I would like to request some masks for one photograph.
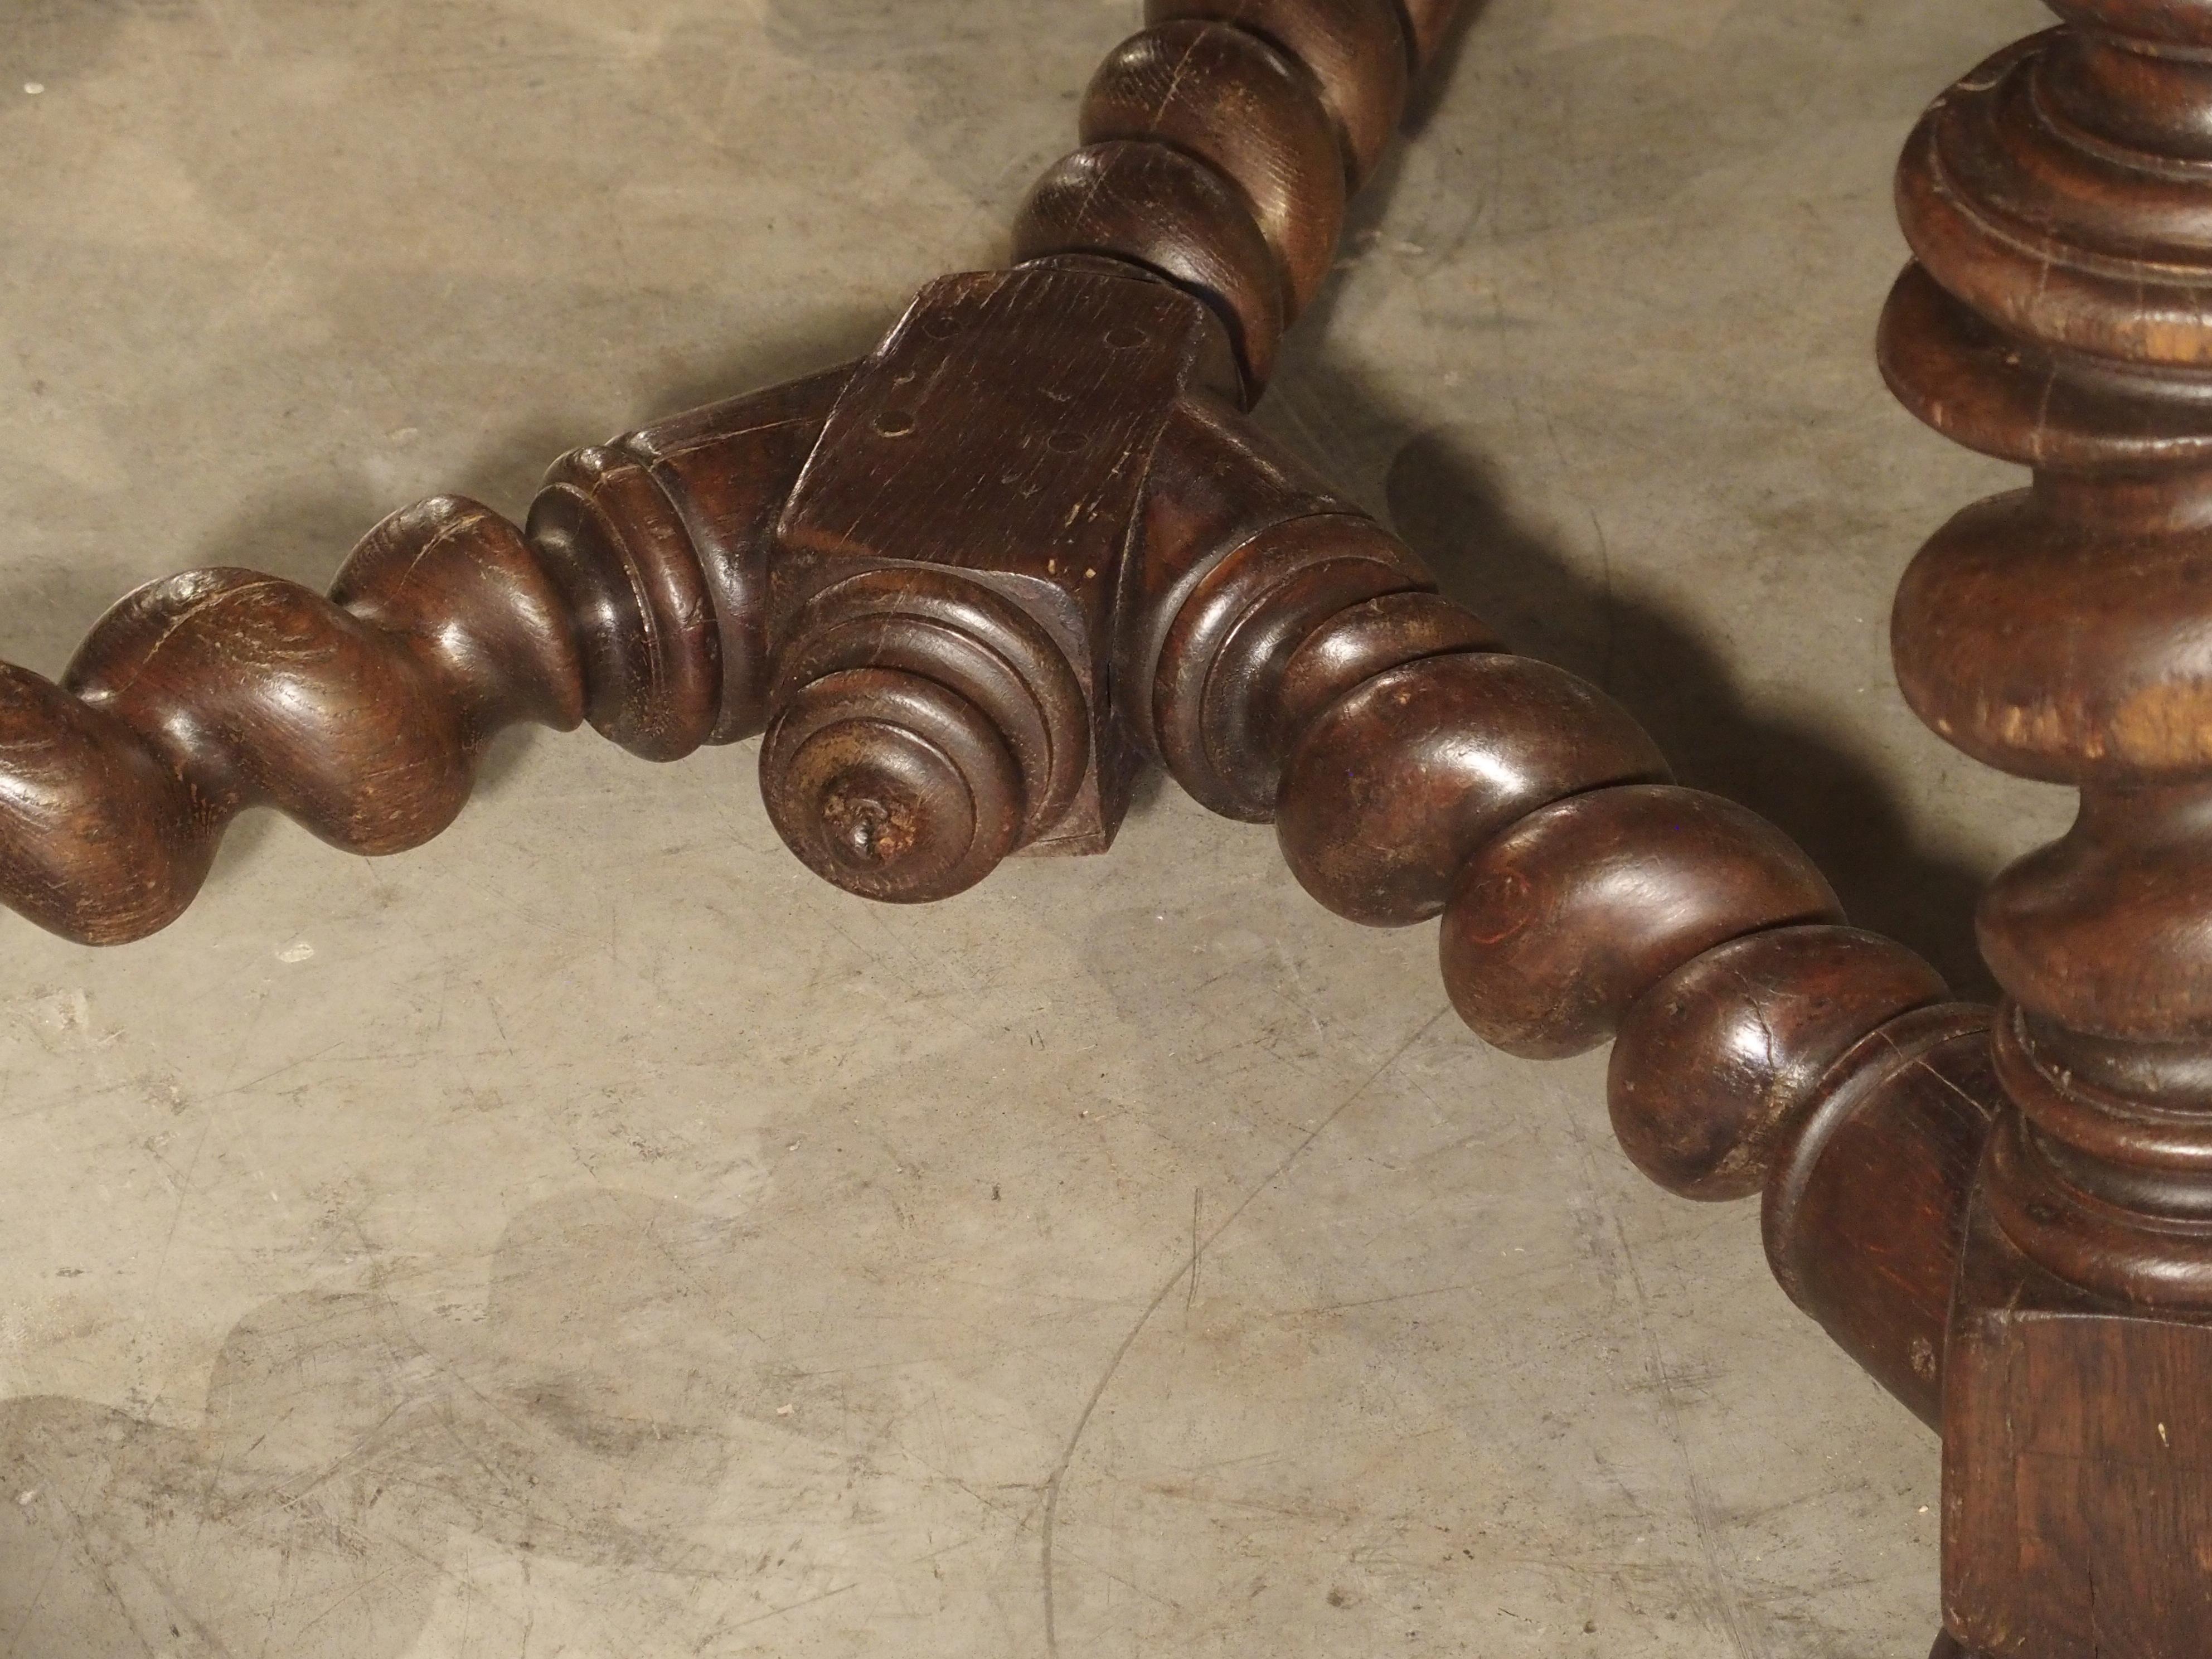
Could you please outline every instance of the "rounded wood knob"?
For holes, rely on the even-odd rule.
[[[793,850],[823,877],[862,896],[904,902],[943,898],[972,885],[1010,852],[1050,830],[1071,805],[1089,764],[1089,709],[1064,656],[1037,625],[991,591],[946,568],[884,566],[833,584],[808,602],[779,659],[769,701],[774,711],[762,755],[762,785],[772,820]]]
[[[1371,926],[1404,926],[1438,914],[1470,854],[1500,831],[1544,804],[1602,785],[1668,777],[1665,759],[1624,709],[1600,690],[1565,671],[1524,657],[1463,653],[1424,658],[1374,676],[1342,696],[1304,728],[1285,769],[1277,811],[1278,842],[1294,875],[1310,895],[1338,914]]]
[[[952,896],[981,881],[1017,844],[1025,811],[1019,768],[1000,732],[984,714],[958,693],[921,675],[897,670],[857,668],[839,671],[807,683],[773,720],[763,745],[763,792],[773,823],[790,848],[817,874],[860,896],[891,902],[925,902]]]
[[[1899,1013],[1942,1000],[1948,988],[1933,969],[1901,945],[1843,926],[1782,927],[1728,941],[1692,958],[1636,1000],[1622,1024],[1609,1060],[1608,1101],[1615,1133],[1634,1164],[1655,1182],[1684,1197],[1730,1200],[1759,1191],[1794,1122],[1830,1066],[1863,1037]]]
[[[1486,844],[1470,860],[1449,897],[1441,936],[1441,960],[1448,993],[1464,1021],[1492,1045],[1534,1059],[1574,1054],[1605,1041],[1639,997],[1693,957],[1728,940],[1772,927],[1844,920],[1833,892],[1794,842],[1745,808],[1699,791],[1669,786],[1626,786],[1572,797],[1540,809]]]

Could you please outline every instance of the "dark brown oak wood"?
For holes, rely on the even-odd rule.
[[[2197,1659],[2212,1647],[2212,6],[2203,0],[2055,0],[2063,26],[2004,51],[1939,101],[1912,137],[1899,173],[1898,204],[1914,257],[1884,316],[1881,358],[1893,388],[1913,411],[1958,441],[2034,468],[2033,488],[1966,509],[1923,550],[1900,586],[1893,629],[1899,684],[1924,720],[1963,751],[2007,771],[2077,787],[2081,816],[2065,840],[2021,860],[1991,885],[1978,915],[1983,950],[2007,998],[1993,1031],[1993,1066],[2008,1097],[1975,1188],[1945,1368],[1944,1618],[1958,1650],[2025,1659]]]
[[[846,378],[842,370],[703,410],[556,464],[524,532],[477,503],[442,497],[398,512],[372,530],[340,570],[330,597],[246,570],[201,570],[152,583],[118,603],[82,642],[58,684],[0,664],[0,898],[38,924],[87,943],[121,943],[166,927],[196,895],[225,826],[248,806],[272,805],[346,851],[384,854],[420,844],[447,827],[465,801],[483,746],[503,726],[528,720],[569,730],[584,720],[635,753],[665,760],[758,731],[766,687],[762,618],[766,544],[779,508]]]
[[[1090,88],[1082,109],[1081,136],[1085,146],[1152,140],[1192,155],[1240,188],[1281,274],[1285,323],[1309,304],[1331,266],[1343,222],[1347,191],[1342,154],[1328,111],[1300,65],[1255,33],[1218,21],[1187,20],[1146,30],[1125,43],[1103,65]]]
[[[1103,852],[1126,808],[1135,757],[1112,717],[1108,690],[1125,544],[1152,454],[1182,397],[1234,392],[1238,380],[1221,330],[1203,303],[1113,262],[1075,262],[948,278],[932,285],[848,384],[781,519],[771,605],[781,648],[763,790],[778,828],[813,868],[872,896],[922,901],[960,891],[1013,848]],[[804,789],[785,776],[802,758],[785,715],[803,705],[809,727],[829,732],[841,708],[860,717],[854,681],[837,694],[812,682],[864,666],[926,677],[987,715],[1018,775],[1012,797],[997,803],[998,757],[988,759],[988,780],[934,763],[927,790],[907,762],[865,787],[866,753],[853,750],[857,773],[805,760]],[[1008,812],[1013,841],[980,861],[950,855],[936,878],[921,880],[908,854]]]
[[[192,572],[132,594],[92,632],[59,684],[0,665],[0,898],[40,925],[89,942],[118,943],[162,927],[191,902],[226,823],[246,807],[273,805],[343,848],[382,854],[419,844],[452,820],[488,738],[516,720],[593,726],[639,755],[664,761],[779,725],[763,750],[770,812],[795,849],[833,878],[888,899],[944,896],[1022,847],[1097,851],[1112,837],[1137,754],[1163,740],[1147,721],[1115,719],[1106,685],[1130,653],[1158,653],[1170,611],[1138,587],[1180,580],[1159,549],[1318,499],[1233,419],[1264,385],[1284,328],[1328,269],[1349,184],[1369,172],[1403,108],[1410,70],[1435,50],[1455,7],[1441,0],[1237,0],[1221,6],[1156,4],[1147,28],[1109,58],[1085,106],[1085,146],[1038,185],[1016,229],[1027,270],[957,279],[931,289],[849,389],[844,370],[690,413],[560,462],[520,531],[476,504],[440,499],[394,516],[364,541],[328,599],[248,571]],[[1238,683],[1227,678],[1163,730],[1177,753],[1221,757],[1218,799],[1251,817],[1265,807],[1276,761],[1250,761]],[[1308,614],[1419,585],[1407,567],[1381,578],[1335,569],[1249,627],[1285,650]],[[1224,489],[1200,477],[1222,456],[1237,462]],[[934,573],[902,585],[884,572],[908,566]],[[977,538],[951,550],[933,526]]]
[[[2159,1659],[2211,1653],[2212,1457],[2201,1413],[2212,1355],[2212,621],[2198,592],[2212,578],[2212,0],[2064,0],[2073,27],[2005,54],[1933,112],[1908,152],[1900,197],[1916,256],[1884,323],[1884,364],[1905,401],[1954,437],[2036,466],[2036,488],[1962,514],[1907,575],[1896,613],[1899,671],[1916,708],[1969,754],[2083,790],[2081,824],[1993,888],[1981,924],[2007,1006],[1969,1008],[1903,946],[1854,929],[1800,849],[1743,808],[1680,786],[1626,709],[1572,674],[1519,656],[1436,587],[1407,548],[1249,422],[1287,327],[1326,280],[1352,187],[1370,174],[1454,17],[1452,0],[1155,0],[1085,97],[1079,149],[1046,173],[1019,212],[1014,267],[934,282],[862,362],[670,419],[557,462],[522,527],[453,498],[407,507],[370,532],[325,597],[248,571],[196,571],[131,594],[96,626],[59,684],[0,665],[0,899],[38,924],[91,943],[142,938],[190,903],[229,819],[264,804],[363,854],[416,846],[452,820],[490,735],[519,720],[596,730],[656,761],[758,734],[767,811],[798,857],[847,890],[894,902],[951,897],[1018,853],[1103,851],[1147,761],[1220,814],[1270,823],[1295,878],[1337,915],[1377,927],[1437,920],[1445,991],[1477,1034],[1518,1054],[1564,1055],[1613,1039],[1607,1099],[1623,1146],[1653,1180],[1695,1199],[1761,1197],[1764,1244],[1784,1290],[1881,1382],[1946,1437],[1946,1654]]]
[[[1759,1105],[1786,1102],[1776,1121],[1794,1125],[1790,1139],[1777,1146],[1765,1188],[1762,1222],[1768,1257],[1782,1287],[1873,1376],[1932,1426],[1945,1428],[1946,1325],[1973,1182],[2001,1093],[1990,1073],[1988,1008],[1929,1000],[1875,1026],[1809,1085],[1796,1079],[1787,1065],[1764,1059]],[[1901,1002],[1941,994],[1893,959],[1890,994]]]
[[[1021,210],[1013,238],[1018,258],[1091,253],[1120,257],[1177,283],[1213,307],[1229,329],[1243,375],[1243,402],[1255,401],[1270,377],[1286,325],[1287,279],[1248,200],[1232,182],[1185,152],[1158,143],[1116,140],[1088,146],[1064,158],[1038,182]]]
[[[1405,111],[1414,42],[1408,39],[1410,16],[1393,0],[1146,0],[1146,21],[1156,24],[1180,19],[1211,18],[1238,27],[1274,44],[1304,66],[1337,128],[1348,179],[1355,189],[1373,172]],[[1425,9],[1433,18],[1443,9],[1432,5]]]
[[[1948,988],[1925,963],[1892,941],[1849,927],[1814,923],[1753,933],[1696,956],[1636,1001],[1621,1023],[1610,1060],[1609,1097],[1616,1133],[1632,1161],[1655,1182],[1683,1196],[1711,1200],[1748,1197],[1759,1191],[1759,1174],[1772,1163],[1775,1136],[1784,1130],[1825,1074],[1854,1044],[1897,1016],[1941,1000]]]
[[[1667,763],[1627,713],[1595,688],[1551,665],[1522,658],[1463,650],[1427,653],[1352,684],[1313,714],[1288,760],[1277,824],[1284,854],[1306,890],[1337,913],[1369,925],[1401,926],[1438,915],[1472,854],[1533,809],[1601,786],[1667,779]]]
[[[1124,652],[1125,675],[1148,672],[1152,696],[1125,704],[1141,742],[1196,799],[1231,816],[1263,818],[1269,783],[1278,836],[1294,875],[1325,905],[1369,925],[1408,925],[1443,913],[1442,962],[1453,1002],[1484,1038],[1524,1054],[1572,1054],[1619,1031],[1608,1090],[1623,1144],[1653,1178],[1688,1196],[1730,1199],[1764,1191],[1766,1248],[1784,1289],[1844,1347],[1924,1420],[1941,1421],[1945,1326],[1976,1165],[2001,1091],[1989,1072],[1988,1011],[1951,1004],[1941,976],[1901,945],[1842,926],[1833,895],[1791,842],[1739,806],[1667,783],[1664,761],[1619,704],[1562,670],[1504,653],[1484,623],[1436,595],[1387,532],[1303,482],[1264,442],[1216,414],[1161,450],[1127,629],[1142,647]]]
[[[1236,345],[1248,402],[1265,389],[1285,330],[1311,300],[1333,261],[1347,196],[1371,174],[1405,112],[1412,74],[1433,58],[1460,8],[1460,0],[1146,0],[1147,28],[1112,54],[1089,88],[1081,120],[1082,147],[1048,169],[1019,212],[1014,237],[1018,258],[1079,252],[1121,258],[1175,281],[1215,307]]]

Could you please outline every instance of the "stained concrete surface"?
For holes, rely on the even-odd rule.
[[[1448,1014],[1427,931],[1363,932],[1304,902],[1259,831],[1152,790],[1109,859],[1019,864],[942,908],[874,909],[817,884],[775,842],[754,792],[752,746],[655,769],[586,736],[510,740],[462,823],[425,851],[369,864],[264,817],[238,828],[199,906],[153,942],[94,955],[0,921],[0,1656],[1479,1656],[1480,1659],[1920,1659],[1935,1623],[1936,1449],[1768,1281],[1750,1207],[1684,1206],[1644,1187],[1608,1140],[1599,1056],[1542,1067],[1485,1053]],[[857,351],[921,279],[997,258],[1012,204],[1067,137],[1076,89],[1138,10],[1133,0],[15,0],[0,13],[0,655],[50,673],[115,593],[183,565],[240,562],[318,581],[384,510],[441,489],[520,510],[546,459],[646,417]],[[1528,648],[1602,678],[1662,734],[1686,774],[1771,813],[1825,860],[1855,910],[1973,980],[1966,912],[1975,883],[2065,822],[2063,797],[1984,775],[1917,727],[1888,679],[1886,598],[1910,550],[1953,508],[2011,477],[1923,433],[1885,400],[1869,361],[1871,319],[1901,256],[1887,202],[1892,157],[1927,95],[2041,15],[2019,0],[1494,0],[1468,30],[1278,383],[1267,416]]]

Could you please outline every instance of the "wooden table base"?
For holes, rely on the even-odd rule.
[[[778,832],[825,879],[886,902],[952,896],[1017,854],[1104,851],[1147,763],[1219,813],[1273,824],[1290,870],[1321,904],[1376,927],[1439,921],[1439,966],[1454,1007],[1490,1043],[1534,1058],[1612,1046],[1607,1099],[1623,1147],[1654,1181],[1696,1200],[1758,1197],[1767,1255],[1792,1299],[1945,1439],[1945,1623],[1934,1658],[2145,1659],[2212,1656],[2212,0],[2053,0],[2066,25],[2004,52],[1938,102],[1907,148],[1899,195],[1913,255],[1882,324],[1882,367],[1905,404],[1952,438],[2032,467],[2033,488],[1968,509],[1929,543],[1900,588],[1893,641],[1905,694],[1936,732],[1987,763],[2081,791],[2076,829],[1999,878],[1979,919],[2003,1007],[1963,1006],[1911,951],[1850,926],[1820,872],[1771,824],[1673,778],[1632,715],[1593,684],[1505,650],[1484,622],[1443,599],[1403,544],[1288,458],[1249,419],[1290,327],[1331,266],[1348,194],[1370,175],[1452,21],[1453,0],[1149,0],[1146,27],[1110,56],[1083,102],[1080,147],[1046,173],[1019,213],[1014,266],[933,282],[864,361],[678,416],[558,461],[523,525],[453,497],[405,507],[369,532],[326,596],[244,570],[197,571],[140,589],[102,618],[58,684],[0,665],[0,899],[42,926],[93,944],[142,938],[190,904],[233,817],[271,805],[348,851],[393,853],[433,836],[459,812],[492,734],[516,721],[595,729],[648,760],[760,736],[762,788]]]
[[[2007,1000],[1993,1029],[1996,1069],[2008,1099],[1981,1173],[1950,1316],[1945,1425],[1944,1611],[1951,1631],[2008,1659],[2202,1659],[2212,1644],[2212,7],[2199,0],[2053,0],[2064,25],[2001,52],[1936,104],[1909,142],[1898,178],[1899,213],[1913,256],[1882,320],[1881,363],[1900,399],[1948,437],[2033,469],[2033,488],[1970,507],[1936,534],[1905,576],[1893,618],[1895,666],[1908,702],[1947,740],[1986,764],[2080,791],[2080,816],[2068,836],[2005,870],[1981,902],[1978,936]]]

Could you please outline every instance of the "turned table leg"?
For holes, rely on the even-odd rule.
[[[2066,838],[2015,863],[1990,888],[1978,917],[1983,951],[2008,997],[1993,1032],[1996,1068],[2009,1099],[1981,1167],[1950,1322],[1945,1392],[1944,1655],[2030,1659],[2197,1659],[2212,1651],[2212,6],[2201,0],[2052,0],[2064,25],[2003,52],[1940,100],[1912,137],[1899,173],[1899,208],[1916,258],[1893,292],[1881,329],[1884,372],[1913,412],[1960,443],[2032,466],[2033,488],[1969,507],[1936,536],[1904,579],[1893,620],[1898,678],[1915,711],[1951,744],[2008,773],[2077,787],[2081,816]]]

